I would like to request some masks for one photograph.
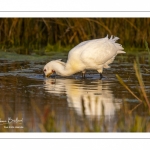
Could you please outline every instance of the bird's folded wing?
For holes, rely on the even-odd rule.
[[[92,62],[96,64],[100,65],[107,62],[108,61],[112,58],[117,55],[117,53],[118,49],[116,48],[115,43],[112,43],[107,41],[102,43],[97,41],[97,43],[95,40],[95,43],[90,43],[92,44],[88,45],[87,46],[82,52],[80,56],[82,61],[86,64],[88,64]]]

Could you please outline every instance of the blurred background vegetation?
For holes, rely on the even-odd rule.
[[[130,51],[136,48],[139,50],[144,50],[145,48],[144,41],[150,42],[149,34],[150,36],[150,18],[0,18],[0,49],[4,51],[14,51],[21,54],[29,54],[35,52],[39,54],[43,54],[50,51],[64,51],[64,50],[68,51],[74,46],[83,41],[98,38],[104,38],[107,34],[117,36],[120,38],[119,42]]]

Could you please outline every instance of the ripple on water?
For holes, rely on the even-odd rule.
[[[61,77],[53,74],[51,78],[44,78],[43,74],[43,67],[47,61],[43,61],[43,60],[35,62],[29,61],[17,61],[19,62],[4,60],[0,60],[0,96],[1,94],[0,102],[2,103],[11,102],[11,108],[15,110],[16,114],[22,112],[26,120],[31,119],[31,116],[37,119],[40,116],[37,116],[34,109],[30,110],[32,108],[31,101],[35,102],[43,114],[45,106],[49,105],[50,109],[54,111],[59,119],[64,121],[71,121],[64,118],[69,116],[69,110],[73,111],[77,115],[79,120],[85,115],[89,118],[99,117],[103,116],[102,111],[104,111],[107,120],[116,118],[116,112],[125,109],[126,101],[131,108],[139,103],[119,82],[116,77],[116,74],[118,74],[128,86],[132,91],[140,97],[139,91],[139,84],[137,79],[135,73],[133,66],[134,54],[130,58],[122,56],[117,58],[115,62],[112,64],[110,69],[104,69],[103,75],[106,77],[99,81],[99,74],[95,71],[87,71],[85,79],[82,79],[81,73],[78,73],[69,77]],[[149,73],[150,68],[149,64],[144,64],[142,59],[140,67],[144,82],[146,91],[149,95],[150,87]],[[139,108],[134,110],[136,112],[140,112],[140,105]]]

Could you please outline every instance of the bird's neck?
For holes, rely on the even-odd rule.
[[[56,66],[58,67],[55,67],[55,70],[56,74],[63,76],[69,76],[75,73],[69,66],[69,68],[67,67],[66,69],[66,63],[65,65],[63,64],[58,63]]]

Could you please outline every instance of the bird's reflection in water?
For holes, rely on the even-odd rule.
[[[85,116],[94,117],[104,115],[109,118],[114,115],[116,110],[120,108],[121,103],[120,103],[117,98],[116,100],[110,88],[108,83],[101,83],[104,81],[98,80],[85,80],[65,79],[54,79],[50,78],[45,80],[45,90],[50,93],[53,94],[60,96],[64,93],[66,94],[67,98],[68,106],[74,109],[76,113],[80,116],[87,115]]]

